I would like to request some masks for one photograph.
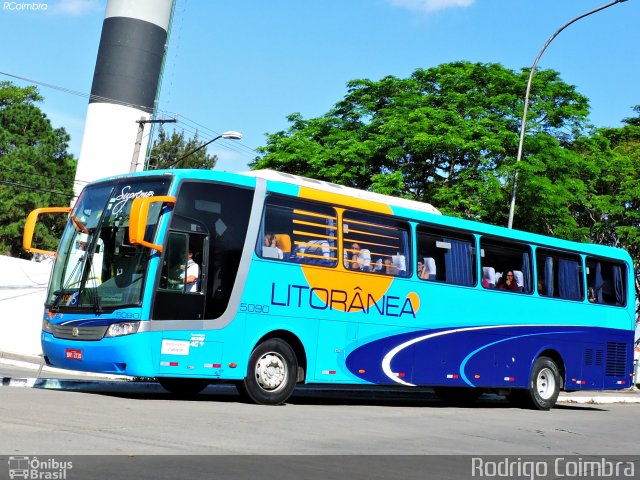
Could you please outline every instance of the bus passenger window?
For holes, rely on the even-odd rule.
[[[586,261],[587,277],[587,285],[591,294],[589,300],[592,303],[620,306],[626,306],[626,292],[627,288],[626,275],[627,270],[625,264],[601,259],[593,257],[587,257]]]
[[[273,196],[267,199],[261,227],[261,238],[256,247],[256,252],[260,257],[313,265],[332,267],[337,266],[337,216],[334,209],[326,206],[303,202],[293,199]]]
[[[342,224],[343,236],[343,263],[345,268],[349,270],[396,276],[408,276],[409,227],[407,223],[389,218],[351,211],[345,211]]]
[[[475,238],[470,234],[445,230],[430,226],[418,225],[417,230],[417,241],[418,261],[416,270],[418,279],[470,286],[475,285],[476,281]]]
[[[539,248],[536,251],[537,281],[538,295],[579,301],[584,300],[583,287],[582,262],[579,256],[566,253],[547,250]]]
[[[482,286],[485,288],[518,293],[533,293],[532,277],[531,250],[528,245],[482,237],[480,241],[480,252],[482,272]]]

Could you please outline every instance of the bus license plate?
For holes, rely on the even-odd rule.
[[[76,349],[66,349],[66,359],[77,360],[82,360],[82,356],[83,356],[82,350]]]

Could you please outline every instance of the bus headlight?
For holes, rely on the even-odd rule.
[[[115,323],[110,325],[104,337],[115,337],[128,335],[136,333],[138,330],[140,322],[124,322],[120,323]]]
[[[52,326],[49,320],[43,319],[42,326],[42,330],[49,333],[52,333]]]

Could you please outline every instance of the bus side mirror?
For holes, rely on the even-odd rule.
[[[130,210],[129,229],[129,243],[133,245],[138,244],[162,252],[163,246],[144,241],[144,237],[147,225],[150,205],[153,203],[160,203],[175,204],[176,197],[172,196],[153,196],[134,199]]]
[[[46,255],[56,255],[55,251],[44,250],[32,247],[33,237],[39,214],[60,213],[64,213],[68,214],[71,210],[71,207],[46,207],[44,208],[33,209],[28,216],[26,221],[23,236],[23,249],[32,253],[38,253]]]

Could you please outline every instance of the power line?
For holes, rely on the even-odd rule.
[[[0,184],[11,186],[15,188],[20,188],[24,189],[37,191],[63,196],[66,198],[73,198],[73,194],[69,194],[64,192],[56,191],[52,190],[44,189],[37,187],[26,185],[8,181],[0,180]]]
[[[2,75],[21,80],[31,83],[74,95],[95,100],[131,107],[141,110],[147,110],[147,107],[113,99],[70,89],[68,88],[20,76],[5,72],[0,71],[0,75]]]
[[[19,170],[10,168],[4,166],[0,166],[0,169],[9,172],[27,175],[46,178],[59,180],[62,185],[65,186],[69,183],[90,183],[83,180],[73,180],[69,178],[47,174],[43,174],[34,172],[28,172],[23,170]]]
[[[1,71],[0,74],[8,77],[17,79],[70,94],[93,100],[98,100],[144,110],[148,108],[143,106],[83,92],[41,81]],[[210,132],[215,136],[221,133],[175,112],[171,112],[157,108],[156,113],[175,117],[179,123],[188,125],[192,124],[203,130]],[[253,154],[258,154],[253,148],[243,144],[242,142],[236,142],[241,146]],[[199,130],[192,126],[189,130],[197,132]]]
[[[79,91],[46,82],[25,77],[7,72],[0,71],[0,75],[2,75],[30,83],[92,100],[96,100],[130,107],[146,111],[147,107]],[[184,129],[196,135],[200,129],[212,133],[212,136],[220,135],[220,133],[195,121],[177,113],[157,108],[155,111],[157,115],[173,116]],[[234,151],[240,154],[249,156],[252,161],[258,153],[255,149],[238,141],[234,141],[232,146],[231,142],[222,141],[217,145],[224,146],[229,150]]]
[[[221,132],[216,131],[205,126],[189,118],[179,114],[175,113],[173,115],[178,119],[178,123],[185,124],[192,124],[201,129],[212,133],[212,136],[216,136],[221,134]],[[241,141],[233,141],[234,146],[239,146],[245,149],[252,154],[257,154],[256,150],[246,145]],[[225,142],[220,142],[221,145]]]

